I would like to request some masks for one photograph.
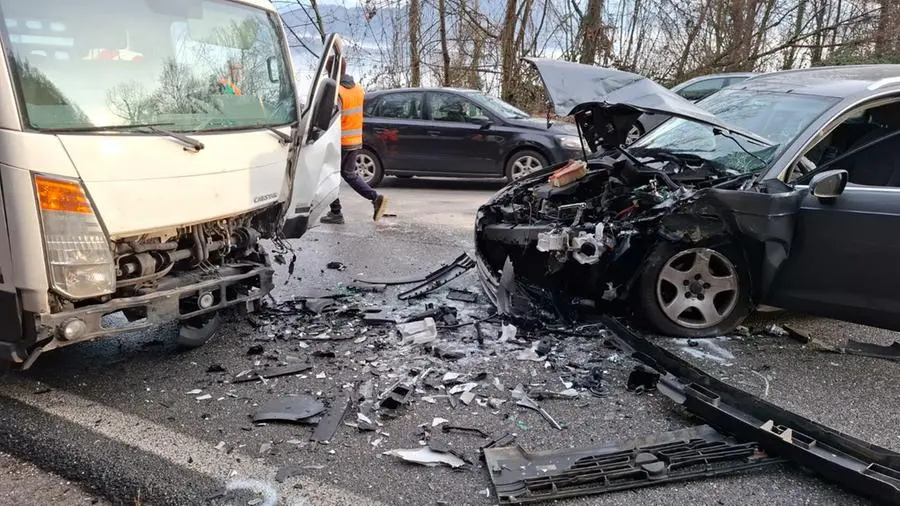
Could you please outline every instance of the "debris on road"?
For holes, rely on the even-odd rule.
[[[312,365],[304,362],[302,363],[296,363],[278,367],[265,368],[241,371],[231,379],[231,383],[242,383],[257,380],[268,379],[286,375],[297,374],[312,369]]]
[[[844,353],[848,354],[895,361],[900,361],[900,342],[895,342],[890,345],[886,346],[856,341],[851,339],[847,343],[843,349]]]
[[[346,270],[346,266],[343,263],[334,261],[329,263],[325,266],[329,269],[333,270],[342,271]]]
[[[340,400],[335,402],[328,411],[328,412],[317,425],[313,433],[310,438],[311,441],[322,442],[330,441],[334,436],[337,430],[349,412],[352,404],[350,397],[342,397]]]
[[[740,443],[724,436],[707,425],[590,448],[583,448],[527,453],[519,446],[485,448],[483,452],[494,490],[501,504],[538,502],[577,496],[598,494],[706,477],[728,474],[780,463],[784,460],[767,456],[756,443]]]
[[[812,339],[808,332],[797,329],[792,326],[786,324],[782,327],[787,333],[788,336],[797,341],[803,344],[808,344]]]
[[[559,430],[563,430],[563,428],[549,413],[538,405],[537,402],[525,395],[516,401],[517,405],[536,411],[555,428]]]
[[[432,467],[440,465],[446,465],[452,468],[459,468],[465,466],[466,462],[461,458],[449,452],[439,452],[427,446],[414,449],[399,449],[383,452],[384,455],[394,456],[402,459],[408,462],[422,465]]]
[[[323,403],[314,397],[307,395],[299,395],[295,396],[287,396],[274,399],[264,404],[258,408],[252,417],[253,422],[259,422],[278,421],[307,423],[311,424],[320,422],[315,416],[325,411],[325,407]]]
[[[469,270],[475,267],[475,260],[470,257],[467,253],[464,253],[450,264],[439,269],[428,275],[424,281],[419,285],[399,294],[398,298],[402,300],[421,297],[434,291],[460,276]]]
[[[436,324],[433,318],[428,317],[423,320],[408,323],[398,324],[397,329],[403,338],[402,344],[412,344],[416,345],[434,342],[437,338],[437,331]]]

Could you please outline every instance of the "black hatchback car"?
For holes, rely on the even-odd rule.
[[[357,157],[357,170],[370,186],[377,186],[385,175],[405,177],[420,176],[476,178],[505,178],[511,181],[560,161],[583,156],[582,144],[573,124],[561,123],[548,125],[545,119],[534,118],[506,102],[478,91],[446,88],[404,88],[367,93],[364,108],[364,147]]]

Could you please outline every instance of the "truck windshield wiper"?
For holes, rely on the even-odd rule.
[[[171,137],[185,144],[197,151],[205,148],[203,143],[195,139],[183,134],[163,129],[158,127],[172,125],[175,123],[148,123],[144,124],[111,125],[78,127],[54,129],[48,131],[56,133],[81,132],[117,131],[138,130],[142,129],[161,134]]]
[[[264,129],[265,128],[279,137],[282,142],[282,144],[286,144],[291,142],[292,136],[288,134],[282,132],[276,128],[270,125],[264,125]],[[296,121],[285,126],[293,128],[297,125]]]

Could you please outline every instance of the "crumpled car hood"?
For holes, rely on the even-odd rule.
[[[556,113],[563,116],[576,115],[594,108],[599,108],[615,114],[637,117],[640,113],[653,113],[674,116],[706,124],[769,144],[767,140],[757,135],[731,125],[644,76],[608,68],[542,58],[525,58],[524,60],[532,64],[540,75]],[[630,123],[624,127],[616,121],[618,128],[630,128]]]

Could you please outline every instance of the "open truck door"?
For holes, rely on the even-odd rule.
[[[285,211],[283,230],[285,238],[298,238],[323,215],[331,202],[337,198],[340,184],[341,142],[340,109],[338,105],[338,85],[342,63],[344,59],[341,38],[336,34],[330,34],[323,47],[323,51],[298,126],[292,134],[292,143],[289,161],[288,205]],[[327,62],[333,58],[333,64],[328,68]]]

